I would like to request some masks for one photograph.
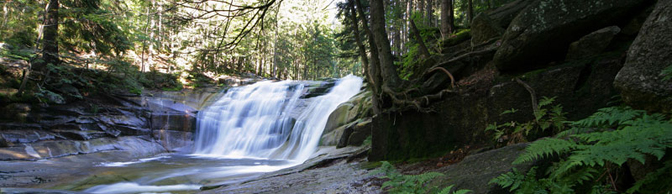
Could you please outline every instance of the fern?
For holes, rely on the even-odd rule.
[[[540,108],[544,106],[550,105],[551,104],[555,101],[556,97],[550,98],[549,98],[545,96],[539,101],[539,103],[538,104]]]
[[[607,108],[602,108],[592,115],[585,119],[580,120],[575,122],[571,122],[572,126],[576,127],[587,128],[612,128],[616,126],[620,125],[635,118],[646,114],[646,112],[642,110],[634,110],[629,107],[609,107]]]
[[[437,193],[440,194],[466,194],[472,192],[474,192],[473,191],[465,189],[455,190],[457,191],[452,191],[454,186],[455,185],[451,185],[447,187],[446,187],[439,192]]]
[[[384,174],[378,178],[385,178],[390,180],[384,182],[381,187],[383,189],[387,189],[391,193],[425,193],[432,188],[427,188],[425,185],[427,182],[435,178],[444,175],[437,172],[432,172],[415,175],[404,175],[397,171],[393,165],[386,161],[383,161],[381,167],[371,172],[371,174]]]
[[[509,144],[524,142],[538,138],[538,136],[543,135],[541,132],[551,129],[555,131],[564,131],[566,124],[566,114],[562,110],[562,106],[556,105],[549,107],[555,100],[555,97],[552,98],[544,97],[538,103],[539,110],[534,112],[535,121],[520,123],[513,121],[498,125],[496,123],[488,125],[485,131],[494,131],[493,139],[499,143],[507,142]],[[499,116],[518,112],[518,110],[512,108],[512,109],[504,111]]]
[[[562,138],[547,138],[539,140],[529,145],[524,153],[515,160],[514,164],[529,162],[555,155],[565,157],[552,166],[546,174],[546,178],[536,179],[534,173],[523,175],[515,170],[504,174],[491,181],[518,193],[537,193],[541,190],[553,193],[571,193],[573,187],[584,184],[595,184],[596,179],[600,179],[596,175],[604,172],[608,165],[615,166],[621,166],[629,160],[634,160],[644,164],[647,155],[653,156],[659,160],[663,158],[667,150],[672,147],[672,122],[665,119],[664,115],[656,114],[650,115],[640,110],[634,110],[628,107],[608,107],[600,110],[588,118],[572,123],[573,128],[558,135]],[[660,177],[672,175],[672,162],[667,161],[664,167],[649,176]],[[636,183],[628,192],[639,192],[639,189],[657,179],[656,178],[648,178]],[[603,187],[598,184],[593,186],[591,192],[596,193],[606,193]],[[535,167],[530,172],[535,172]]]
[[[658,185],[664,188],[656,188],[650,189],[655,191],[657,190],[661,191],[666,190],[672,190],[672,185],[668,184],[672,181],[672,161],[666,161],[663,167],[659,169],[654,172],[648,174],[641,180],[635,183],[631,188],[626,191],[628,193],[636,193],[641,192],[641,189],[647,185]],[[655,184],[656,182],[661,184]]]
[[[415,175],[405,175],[398,172],[394,166],[387,161],[383,161],[381,167],[371,172],[370,174],[377,175],[381,174],[383,175],[378,177],[387,179],[381,186],[382,189],[387,189],[388,192],[393,193],[419,193],[423,194],[435,188],[432,187],[427,187],[426,185],[429,181],[441,176],[444,176],[444,174],[436,172],[431,172]],[[472,191],[463,189],[452,192],[453,185],[445,188],[438,193],[445,194],[465,194]]]
[[[510,188],[509,192],[510,191],[513,191],[519,188],[522,183],[525,179],[526,176],[518,171],[517,168],[512,168],[514,169],[510,172],[505,173],[491,180],[490,180],[488,184],[495,184],[499,185],[504,188]],[[536,168],[538,167],[533,167],[527,172],[531,174],[536,174]]]
[[[567,153],[575,149],[580,145],[570,140],[559,139],[555,138],[546,138],[537,141],[531,144],[527,147],[525,152],[514,161],[514,164],[518,164],[533,161],[541,158],[545,158],[553,155],[554,154],[562,154]]]

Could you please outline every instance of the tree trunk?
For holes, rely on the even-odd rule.
[[[425,0],[418,0],[418,2],[417,6],[419,9],[419,15],[421,18],[424,17],[425,9]]]
[[[473,9],[473,0],[468,0],[468,6],[467,15],[468,23],[467,21],[467,26],[470,26],[474,16]]]
[[[44,22],[43,33],[43,63],[38,63],[33,67],[38,71],[42,70],[48,64],[58,65],[60,63],[59,56],[58,42],[57,40],[58,36],[59,8],[59,0],[51,0],[46,8],[47,14]]]
[[[392,89],[396,89],[400,85],[401,81],[396,72],[394,65],[393,57],[391,52],[390,43],[387,37],[387,33],[385,31],[385,10],[383,4],[383,0],[371,0],[370,5],[371,3],[371,27],[373,36],[377,46],[380,62],[381,75],[383,83],[383,87],[387,87]]]
[[[404,31],[402,39],[403,39],[402,52],[403,50],[402,54],[406,54],[408,50],[409,35],[410,19],[412,18],[413,6],[413,1],[415,0],[407,0],[406,10],[406,17],[404,21],[405,24]]]
[[[435,26],[432,24],[433,18],[433,1],[431,0],[427,0],[426,5],[426,12],[425,16],[426,20],[425,19],[425,24],[429,26]]]
[[[448,38],[450,34],[451,34],[454,27],[453,17],[452,13],[453,13],[452,9],[453,9],[452,3],[453,4],[452,0],[442,0],[441,5],[441,28],[442,38]]]
[[[411,22],[411,28],[416,40],[419,44],[419,53],[422,58],[429,58],[430,56],[430,54],[424,42],[420,33],[415,24],[415,21],[414,23],[412,19]]]
[[[4,19],[1,25],[0,24],[0,29],[4,29],[9,19],[9,17],[8,16],[10,11],[9,10],[7,7],[7,5],[11,2],[9,1],[5,1],[3,8],[3,17]]]
[[[360,0],[354,0],[356,4],[360,19],[362,22],[363,28],[367,34],[368,40],[370,46],[371,58],[370,57],[369,71],[372,77],[372,82],[374,86],[373,93],[379,94],[380,89],[382,85],[382,80],[381,75],[379,53],[371,30],[368,26],[367,20],[362,7]],[[376,96],[378,95],[373,95]]]
[[[355,37],[356,43],[359,49],[359,52],[360,58],[364,68],[364,74],[370,84],[369,85],[371,88],[375,86],[373,84],[374,82],[370,73],[369,68],[369,63],[368,61],[365,47],[361,39],[358,27],[359,26],[359,22],[357,18],[357,14],[356,13],[354,0],[348,0],[349,7],[351,14],[350,18],[352,21],[352,26]]]

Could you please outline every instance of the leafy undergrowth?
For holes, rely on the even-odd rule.
[[[554,161],[551,166],[543,170],[539,167],[535,167],[526,173],[515,170],[501,175],[489,182],[493,184],[497,184],[515,193],[615,193],[619,192],[634,193],[664,193],[672,191],[672,162],[666,154],[672,146],[672,120],[666,120],[665,116],[658,114],[649,115],[645,111],[632,109],[628,107],[611,107],[601,109],[588,118],[570,123],[571,128],[559,133],[556,137],[541,139],[531,144],[526,150],[513,164],[517,164],[545,159]],[[639,163],[645,166],[653,166],[657,163],[660,167],[655,168],[642,179],[628,182],[633,177],[630,173],[630,167],[632,163]]]
[[[523,123],[513,121],[500,124],[495,123],[488,125],[485,131],[491,131],[495,133],[493,139],[498,146],[509,145],[536,140],[538,138],[550,133],[554,134],[566,129],[566,114],[563,110],[562,106],[558,104],[552,105],[556,99],[554,98],[543,97],[538,104],[538,108],[534,113],[534,120]],[[503,112],[500,115],[510,114],[519,111],[515,109],[511,109]]]
[[[82,68],[67,64],[55,65],[48,64],[44,71],[31,71],[24,87],[21,93],[17,93],[24,79],[19,76],[6,73],[7,66],[2,65],[2,76],[3,84],[0,85],[0,89],[14,91],[12,94],[5,93],[0,96],[0,104],[12,103],[13,102],[55,104],[62,104],[81,100],[88,96],[101,94],[106,95],[112,94],[133,95],[139,95],[143,89],[174,90],[178,90],[182,89],[182,85],[178,80],[178,75],[160,73],[154,71],[146,73],[139,72],[128,63],[123,61],[118,61],[114,62],[108,61],[110,66],[115,67],[107,70],[101,70]]]
[[[388,179],[382,184],[381,188],[390,193],[404,193],[423,194],[428,193],[451,194],[465,194],[471,192],[470,190],[463,190],[465,189],[457,190],[453,189],[453,185],[440,189],[428,185],[429,181],[439,177],[444,176],[444,174],[436,172],[430,172],[414,175],[406,175],[399,172],[393,165],[386,161],[383,161],[378,169],[371,172],[374,175],[382,175],[378,178]]]

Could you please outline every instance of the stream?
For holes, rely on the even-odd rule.
[[[110,176],[124,177],[122,182],[105,182],[82,191],[92,193],[155,193],[159,192],[190,193],[198,191],[202,186],[230,184],[252,179],[266,173],[298,165],[309,159],[315,151],[330,114],[339,105],[358,93],[362,85],[362,78],[350,75],[340,79],[327,94],[307,99],[300,98],[305,91],[304,85],[291,81],[283,81],[277,82],[265,81],[246,86],[229,89],[224,96],[198,113],[197,128],[193,149],[182,153],[168,153],[131,162],[99,163],[100,172],[99,177]]]

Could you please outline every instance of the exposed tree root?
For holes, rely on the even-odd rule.
[[[458,93],[454,89],[456,88],[455,84],[455,80],[453,76],[449,71],[442,67],[435,67],[427,73],[439,70],[443,72],[450,78],[451,82],[451,88],[442,90],[436,93],[415,97],[408,95],[413,91],[419,91],[419,88],[413,87],[401,92],[397,92],[389,87],[385,85],[382,87],[383,93],[388,95],[396,108],[405,109],[413,109],[420,112],[433,112],[435,111],[428,107],[434,102],[443,99],[447,94],[454,93]]]
[[[536,115],[539,113],[539,109],[537,101],[536,94],[533,88],[518,78],[516,78],[515,81],[519,84],[523,86],[530,94],[531,98],[532,108],[535,115]]]
[[[455,88],[455,81],[454,77],[449,71],[442,67],[438,67],[439,66],[435,67],[432,67],[434,68],[430,69],[429,73],[431,73],[437,70],[441,70],[442,71],[448,75],[451,81],[451,88]]]

